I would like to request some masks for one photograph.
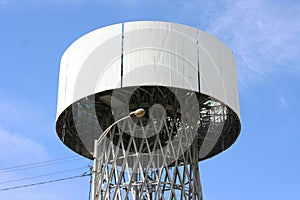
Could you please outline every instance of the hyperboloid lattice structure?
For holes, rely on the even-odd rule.
[[[222,42],[202,31],[185,25],[163,22],[142,21],[118,24],[105,27],[86,34],[73,43],[65,52],[61,61],[56,128],[59,137],[68,147],[81,155],[94,160],[93,191],[93,199],[203,199],[198,162],[211,157],[225,150],[234,143],[240,132],[239,106],[236,68],[233,54]],[[145,115],[140,117],[129,114],[140,108],[145,109]]]

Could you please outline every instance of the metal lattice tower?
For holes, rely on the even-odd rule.
[[[86,157],[94,160],[93,199],[203,199],[198,162],[211,157],[223,151],[232,145],[238,137],[240,130],[239,109],[235,63],[231,51],[221,42],[200,30],[178,24],[162,22],[131,22],[106,27],[87,34],[72,44],[62,58],[60,75],[58,109],[56,127],[58,135],[67,146],[76,152]],[[139,118],[127,115],[140,107],[145,110],[145,115]]]

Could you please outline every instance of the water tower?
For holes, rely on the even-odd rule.
[[[66,50],[61,60],[56,125],[56,130],[59,137],[65,145],[82,156],[94,160],[93,199],[203,199],[198,162],[209,158],[225,150],[234,143],[240,132],[239,105],[236,68],[233,54],[221,41],[202,31],[188,26],[173,23],[150,21],[143,21],[116,24],[93,31],[79,38]]]

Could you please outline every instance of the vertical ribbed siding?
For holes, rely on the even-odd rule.
[[[81,37],[77,40],[67,49],[62,57],[60,66],[59,91],[57,107],[57,117],[70,105],[76,101],[86,96],[102,91],[121,87],[120,78],[121,71],[120,67],[121,63],[122,28],[122,24],[117,24],[93,31]]]
[[[234,58],[231,52],[221,41],[202,31],[188,26],[173,23],[144,21],[145,22],[130,22],[122,24],[117,24],[99,29],[83,36],[77,40],[67,49],[62,58],[61,62],[59,82],[57,112],[57,117],[70,105],[83,97],[103,91],[122,87],[146,85],[156,85],[176,87],[198,92],[211,96],[220,100],[231,107],[239,116],[239,104],[237,82],[237,73]]]

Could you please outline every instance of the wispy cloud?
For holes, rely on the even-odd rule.
[[[255,1],[227,1],[224,9],[212,22],[209,27],[209,32],[220,38],[229,45],[236,55],[241,78],[246,79],[252,74],[259,75],[264,77],[270,74],[283,71],[300,72],[299,66],[295,64],[300,62],[298,55],[300,55],[300,41],[299,37],[300,33],[300,24],[298,23],[300,19],[300,6],[282,1],[273,2],[267,1],[253,0]]]
[[[300,62],[298,55],[300,55],[300,41],[299,37],[300,33],[300,4],[297,0],[292,3],[289,1],[268,1],[255,0],[251,1],[243,0],[235,1],[231,0],[219,1],[196,0],[178,1],[172,1],[168,0],[161,3],[166,14],[172,16],[172,20],[187,23],[202,29],[217,37],[228,45],[234,53],[236,58],[241,80],[252,80],[256,78],[264,78],[275,73],[283,71],[287,71],[300,73],[299,65],[296,64]]]
[[[0,153],[1,151],[0,158],[0,162],[1,166],[6,166],[12,163],[16,164],[17,163],[21,163],[36,162],[36,160],[41,160],[45,158],[46,152],[44,148],[44,147],[37,143],[33,140],[21,134],[12,133],[7,131],[0,128]]]
[[[46,130],[53,125],[48,123],[52,118],[43,113],[44,110],[37,105],[33,105],[33,104],[24,99],[20,100],[20,99],[17,100],[2,93],[2,99],[0,99],[0,127],[1,127],[10,131],[19,132],[26,132],[26,135],[31,136],[38,134],[41,134],[41,130]],[[41,128],[37,129],[31,128],[37,126],[37,124]],[[43,134],[47,134],[44,131]]]

